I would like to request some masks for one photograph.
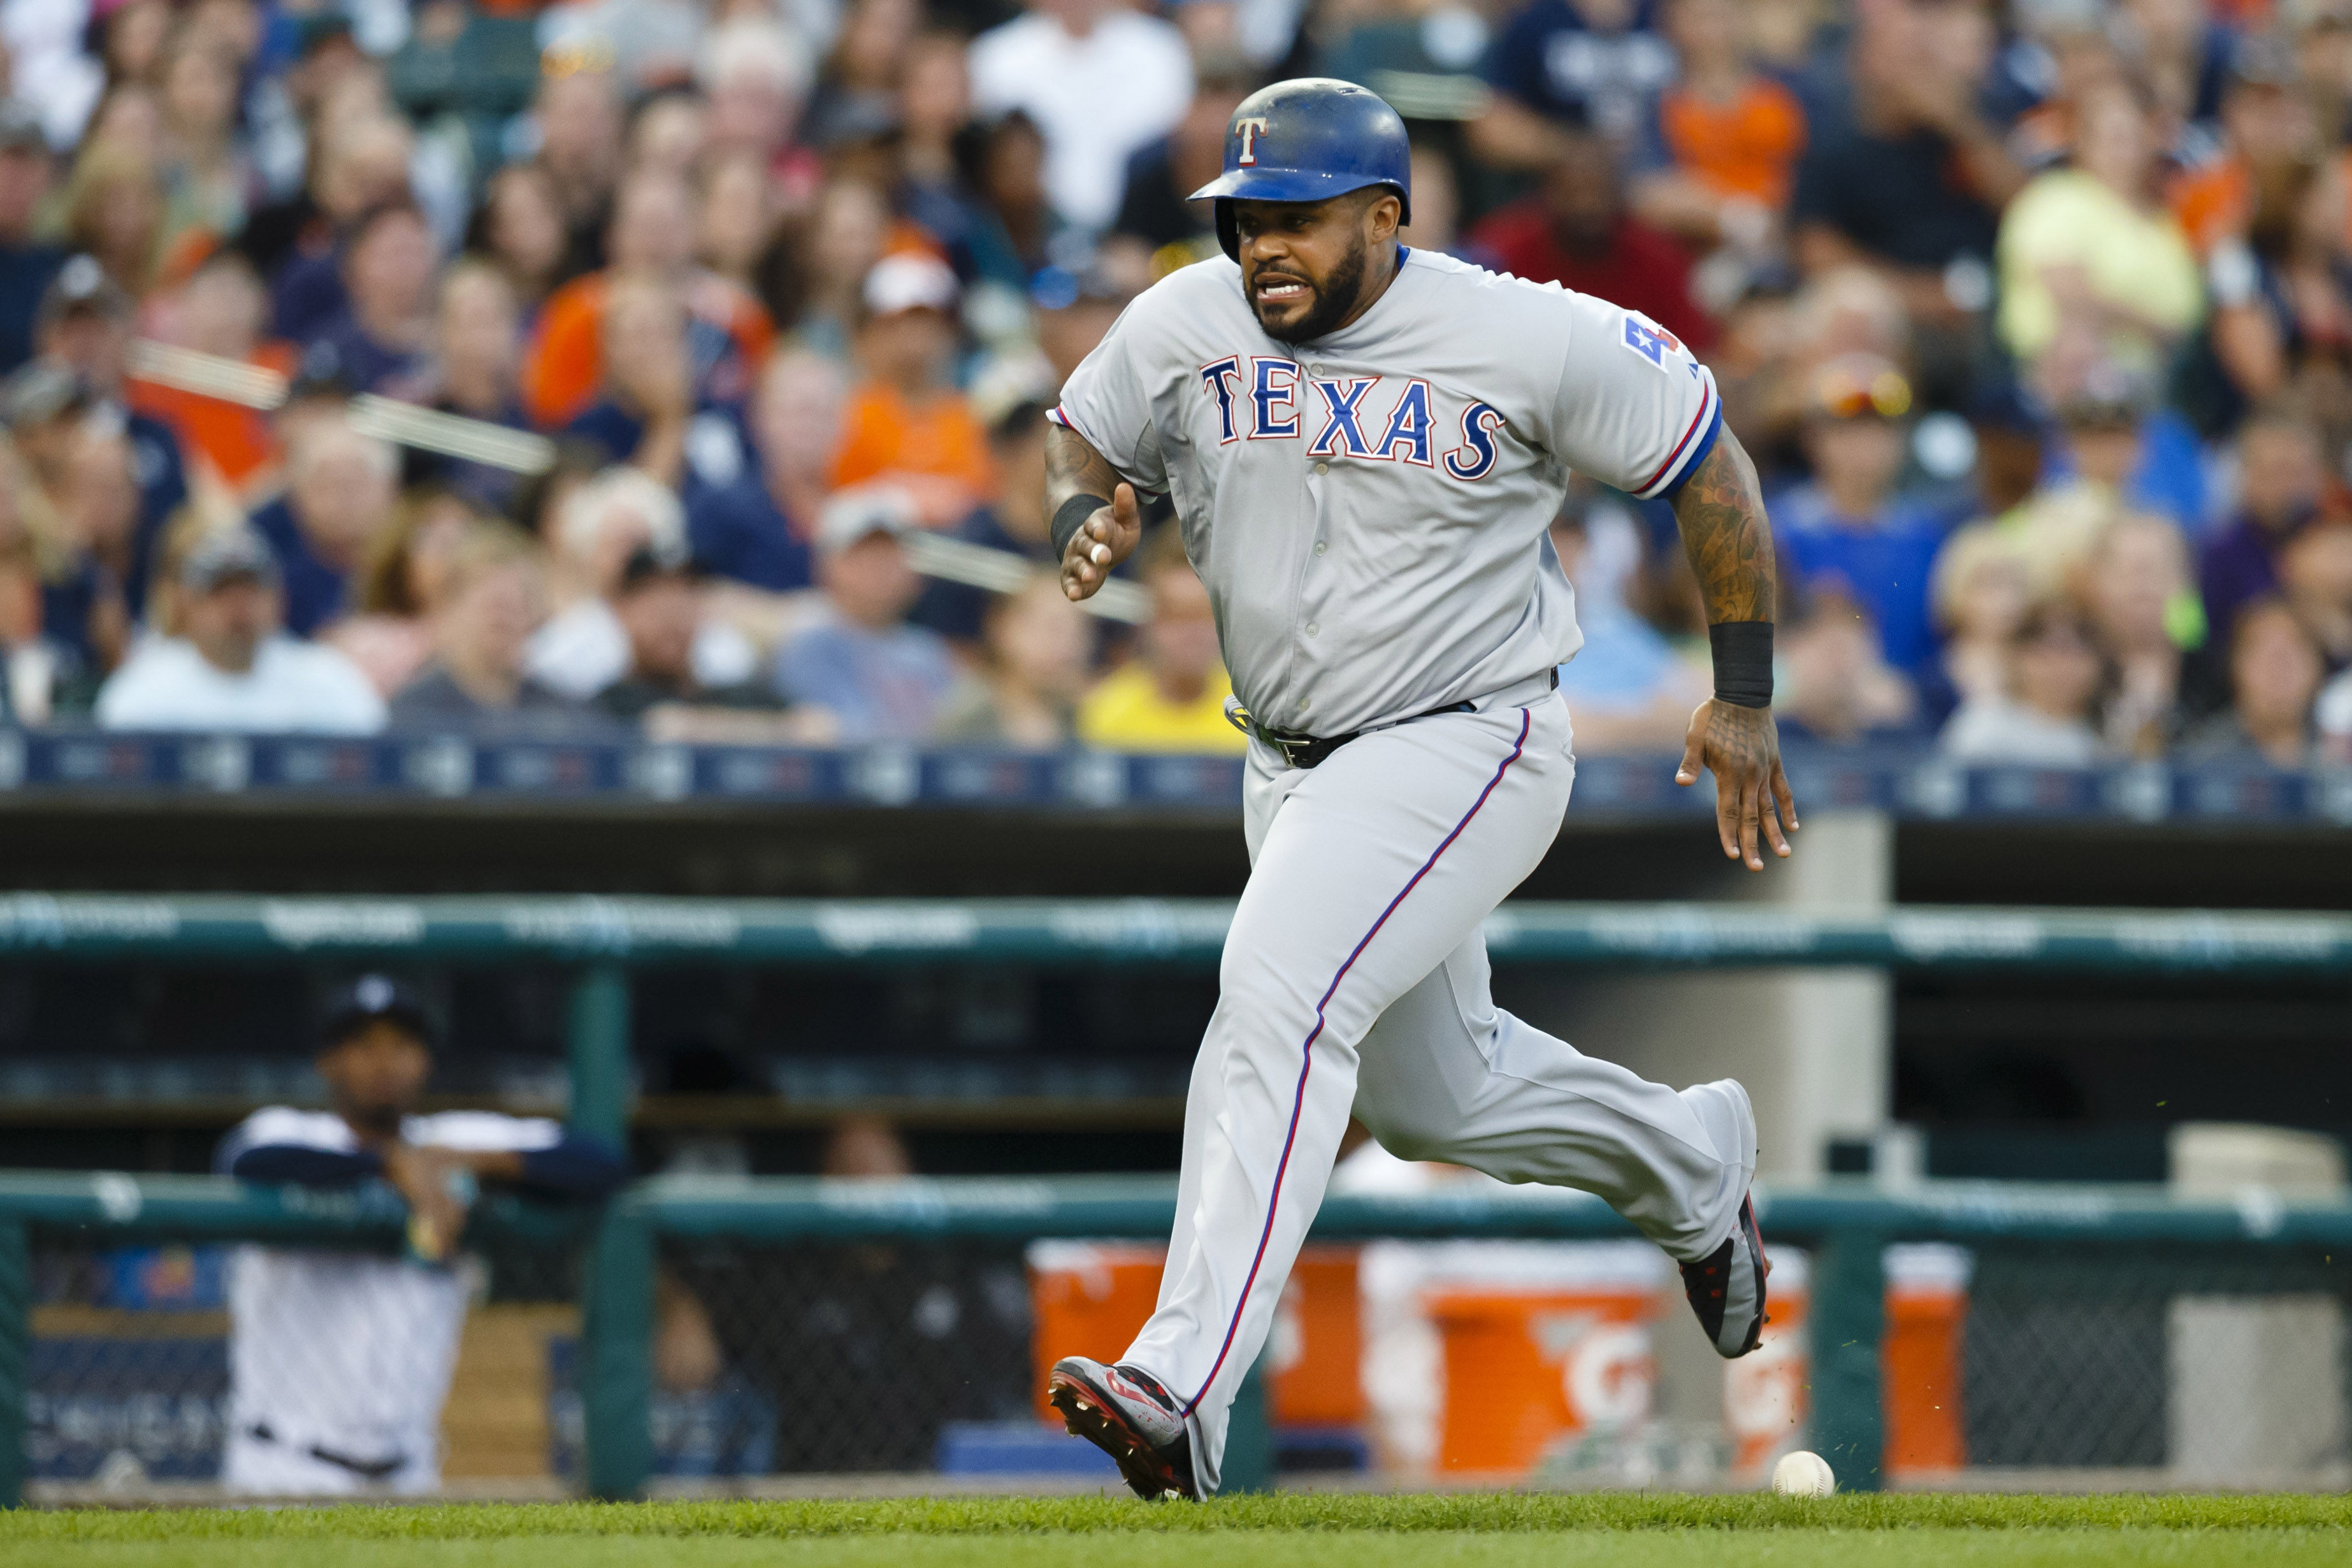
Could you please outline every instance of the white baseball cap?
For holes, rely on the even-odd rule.
[[[919,528],[919,513],[913,498],[905,489],[890,485],[868,485],[838,491],[824,504],[813,540],[820,556],[836,555],[872,534],[884,533],[897,538]]]
[[[868,271],[863,286],[863,302],[870,315],[879,317],[918,308],[932,308],[952,316],[958,306],[960,287],[952,270],[936,257],[920,252],[901,252],[884,256]]]

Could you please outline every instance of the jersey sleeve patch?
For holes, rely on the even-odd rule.
[[[1686,352],[1679,339],[1639,312],[1628,309],[1624,313],[1620,345],[1663,374],[1668,372],[1667,355]]]

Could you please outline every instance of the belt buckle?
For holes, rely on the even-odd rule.
[[[1314,746],[1312,738],[1277,738],[1275,742],[1288,767],[1298,768],[1306,766],[1300,759],[1300,756]]]

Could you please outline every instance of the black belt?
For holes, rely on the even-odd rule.
[[[309,1458],[345,1469],[372,1481],[388,1478],[406,1466],[409,1461],[404,1454],[373,1460],[357,1458],[318,1445],[313,1445],[303,1450]],[[257,1423],[247,1428],[247,1436],[257,1441],[273,1444],[280,1441],[267,1423]]]
[[[1320,737],[1276,730],[1264,726],[1237,704],[1227,709],[1227,718],[1244,731],[1277,752],[1288,766],[1299,768],[1314,768],[1343,746],[1368,732],[1361,729],[1335,737]],[[1475,704],[1467,700],[1426,711],[1412,717],[1422,718],[1439,715],[1475,711]]]
[[[1339,748],[1370,731],[1360,729],[1335,737],[1320,737],[1276,730],[1263,725],[1236,701],[1229,700],[1224,713],[1228,721],[1277,752],[1290,768],[1314,768]],[[1477,711],[1474,702],[1465,700],[1414,715],[1402,723],[1441,715]],[[1556,666],[1550,673],[1551,687],[1557,689],[1559,677]]]

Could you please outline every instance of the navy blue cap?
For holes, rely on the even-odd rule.
[[[431,1017],[420,997],[409,987],[389,977],[373,973],[362,976],[331,998],[320,1030],[320,1050],[331,1050],[377,1020],[389,1020],[401,1025],[429,1049],[436,1039]]]
[[[1219,238],[1228,256],[1238,256],[1238,241],[1230,214],[1231,199],[1313,203],[1376,184],[1392,188],[1404,204],[1403,221],[1410,223],[1411,145],[1403,120],[1391,106],[1365,87],[1334,78],[1307,78],[1277,82],[1244,99],[1228,122],[1223,174],[1192,193],[1190,200],[1215,199]]]

